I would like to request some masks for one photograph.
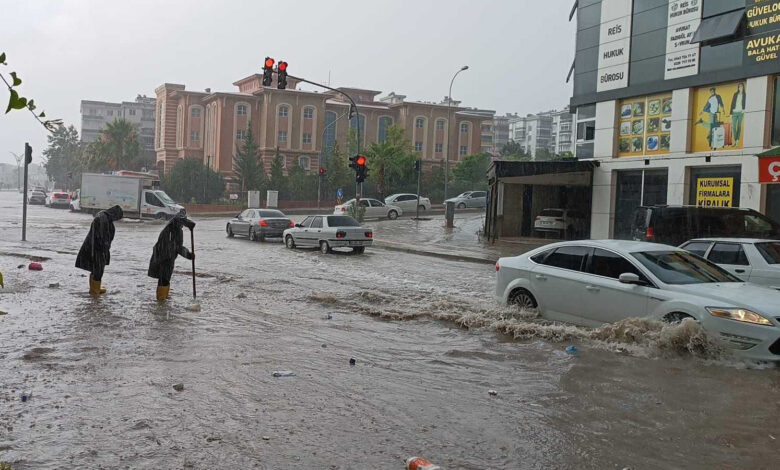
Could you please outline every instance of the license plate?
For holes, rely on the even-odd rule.
[[[350,246],[361,246],[365,243],[361,241],[349,241],[348,244]]]
[[[540,224],[543,225],[551,225],[552,223],[553,222],[544,221],[540,221]]]

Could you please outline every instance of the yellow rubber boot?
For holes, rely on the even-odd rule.
[[[169,294],[170,286],[157,286],[157,291],[156,296],[158,301],[163,301],[168,299]]]
[[[101,293],[101,283],[102,282],[93,280],[92,276],[90,274],[89,281],[89,294],[92,296],[98,296],[102,293],[106,291],[104,289]]]

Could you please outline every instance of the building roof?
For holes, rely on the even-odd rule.
[[[599,162],[595,160],[587,160],[583,161],[579,160],[527,161],[516,161],[494,160],[488,169],[488,175],[491,177],[502,178],[522,176],[531,176],[549,174],[570,173],[586,171],[590,171],[599,166]]]

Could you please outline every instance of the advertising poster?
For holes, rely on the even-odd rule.
[[[743,148],[744,115],[746,100],[745,81],[699,87],[695,90],[693,98],[692,131],[692,152],[703,152]]]
[[[670,0],[668,7],[666,55],[665,60],[665,80],[698,74],[699,52],[699,44],[690,44],[690,40],[701,22],[702,6],[702,0]]]
[[[745,50],[743,60],[743,65],[754,65],[777,60],[780,56],[780,0],[746,0],[747,36],[744,40]]]
[[[672,102],[671,94],[626,99],[620,102],[619,113],[618,157],[665,154],[669,153],[671,124]]]
[[[628,87],[628,77],[630,54],[632,2],[624,0],[602,0],[601,7],[601,19],[599,45],[598,74],[597,91],[599,92]]]
[[[705,177],[696,179],[696,205],[702,207],[731,207],[733,199],[734,181],[734,177]]]

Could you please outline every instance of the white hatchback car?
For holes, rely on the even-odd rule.
[[[585,232],[586,218],[584,214],[575,210],[553,208],[549,208],[541,211],[534,221],[534,230],[543,233],[552,232],[557,234],[562,238],[574,238]]]
[[[404,212],[414,212],[417,210],[418,202],[418,195],[409,193],[405,193],[401,194],[394,194],[386,197],[384,201],[386,204],[400,207]],[[425,211],[430,210],[431,204],[430,199],[425,197],[419,196],[419,207],[421,211]]]
[[[537,308],[544,318],[588,326],[597,326],[631,317],[645,317],[665,321],[679,321],[691,317],[714,337],[749,359],[780,362],[780,291],[744,282],[712,263],[676,247],[645,242],[605,240],[563,242],[547,245],[515,257],[500,258],[496,265],[496,296],[499,301],[519,305],[524,308]]]
[[[704,238],[687,241],[679,247],[703,257],[723,268],[743,280],[780,290],[780,240],[740,238]]]
[[[401,215],[403,214],[403,210],[399,207],[394,205],[388,205],[376,199],[370,198],[361,198],[359,204],[359,205],[365,209],[364,218],[387,218],[391,220],[397,219]],[[350,199],[342,204],[335,206],[333,214],[336,215],[349,215],[349,208],[355,204],[356,199]]]

